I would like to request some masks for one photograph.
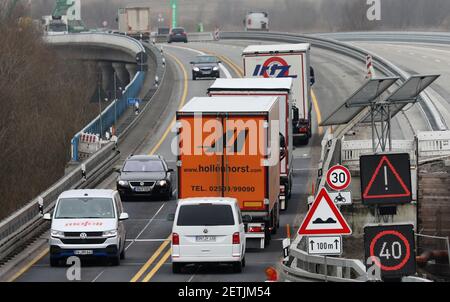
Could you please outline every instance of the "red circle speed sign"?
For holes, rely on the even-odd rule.
[[[372,240],[370,244],[370,254],[375,264],[385,271],[396,271],[402,269],[406,264],[409,260],[411,255],[411,248],[407,239],[404,235],[397,231],[393,230],[388,230],[381,232],[375,236]],[[405,251],[403,259],[396,265],[392,266],[383,265],[380,261],[377,255],[375,255],[375,246],[378,240],[387,235],[392,235],[398,237],[403,243],[405,247]]]
[[[329,186],[334,190],[338,191],[346,189],[349,185],[351,181],[351,175],[349,170],[345,167],[341,165],[336,165],[331,168],[327,173],[327,175],[326,179]]]

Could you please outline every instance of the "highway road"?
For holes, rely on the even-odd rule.
[[[450,80],[450,46],[438,44],[408,43],[367,42],[353,42],[352,44],[359,46],[375,53],[387,59],[407,72],[411,74],[419,73],[424,74],[440,74],[441,76],[430,86],[431,94],[434,98],[438,100],[435,104],[443,117],[447,125],[450,125],[450,88],[448,84]]]
[[[247,264],[242,274],[234,274],[228,267],[207,267],[187,268],[182,274],[174,275],[171,270],[169,237],[172,223],[166,217],[175,211],[176,201],[163,202],[158,200],[125,202],[124,205],[131,218],[126,222],[127,233],[126,259],[117,267],[109,266],[99,262],[87,263],[81,270],[82,281],[183,281],[265,281],[264,269],[277,264],[281,258],[281,239],[286,237],[288,226],[291,233],[296,231],[306,209],[306,198],[310,191],[319,158],[322,131],[318,129],[317,122],[330,112],[363,82],[365,70],[364,65],[339,55],[321,50],[313,49],[311,59],[316,71],[316,84],[314,88],[314,135],[308,146],[300,147],[295,150],[295,173],[292,199],[286,212],[281,214],[281,227],[277,235],[273,236],[270,246],[264,250],[247,250]],[[251,43],[244,41],[227,41],[218,43],[191,43],[174,47],[164,45],[164,49],[169,66],[169,78],[173,83],[162,96],[158,103],[152,104],[139,125],[119,144],[122,159],[131,154],[163,154],[171,167],[175,167],[175,159],[171,151],[171,144],[174,134],[170,131],[176,109],[195,96],[204,96],[212,80],[191,81],[189,61],[198,53],[194,49],[213,53],[221,57],[226,68],[233,77],[242,76],[242,64],[240,55],[242,48]],[[66,281],[66,267],[54,268],[49,266],[48,254],[43,250],[33,257],[19,272],[15,277],[15,281],[46,281],[57,282]],[[100,184],[98,188],[114,188],[116,175],[112,174]],[[222,71],[222,76],[228,73]]]

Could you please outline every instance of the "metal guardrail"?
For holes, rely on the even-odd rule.
[[[255,32],[220,32],[220,39],[237,39],[258,40],[279,42],[286,43],[309,43],[314,46],[346,55],[364,63],[368,54],[373,57],[374,67],[386,75],[391,75],[400,77],[400,81],[403,82],[409,77],[409,74],[387,60],[375,54],[361,48],[334,40],[327,39],[311,35],[301,35],[289,33]],[[425,91],[420,94],[419,102],[418,102],[426,121],[428,121],[431,130],[447,130],[447,126],[444,122],[440,114],[430,97]],[[365,116],[358,116],[354,119],[363,119]]]

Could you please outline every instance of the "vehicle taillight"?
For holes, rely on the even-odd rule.
[[[299,129],[299,133],[307,133],[308,132],[308,128],[306,127],[300,127]]]
[[[235,232],[233,235],[232,240],[232,244],[240,244],[240,236],[239,232]]]
[[[172,245],[179,245],[179,235],[177,233],[173,233],[172,236]]]
[[[254,227],[249,227],[248,230],[249,233],[258,233],[263,232],[263,228],[259,226],[252,226]]]

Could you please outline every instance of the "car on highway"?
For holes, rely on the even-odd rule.
[[[192,67],[192,79],[195,80],[198,78],[220,78],[220,65],[221,61],[217,59],[217,57],[209,55],[199,55],[192,61],[190,63]]]
[[[103,258],[107,259],[114,265],[119,265],[121,259],[125,259],[125,248],[126,232],[124,224],[124,220],[128,219],[128,214],[123,211],[123,206],[119,195],[117,191],[108,189],[85,189],[81,190],[71,190],[61,193],[58,198],[52,214],[48,213],[44,214],[43,219],[51,222],[51,226],[49,242],[50,250],[50,266],[59,266],[63,260],[71,256],[77,256],[81,258]]]
[[[117,179],[116,187],[122,199],[126,200],[133,197],[159,197],[169,201],[173,195],[173,180],[174,170],[168,167],[167,163],[161,155],[130,155],[125,161],[121,169],[118,171],[120,174]]]
[[[237,200],[233,198],[210,197],[204,198],[195,198],[179,199],[175,214],[172,232],[172,267],[173,273],[180,273],[183,266],[190,264],[202,264],[209,263],[227,264],[232,265],[234,272],[241,272],[245,264],[245,251],[246,247],[245,230],[243,220]]]
[[[168,36],[168,43],[177,42],[182,42],[187,43],[188,41],[187,34],[184,28],[180,27],[176,27],[172,29],[171,30]]]

